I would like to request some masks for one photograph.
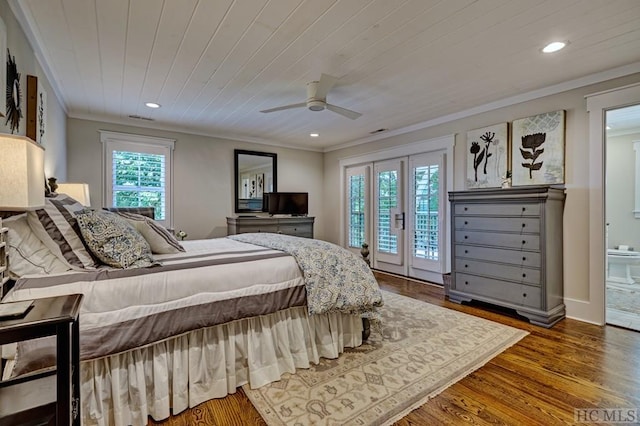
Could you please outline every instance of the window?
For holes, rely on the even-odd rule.
[[[105,174],[104,182],[105,206],[124,207],[155,207],[155,219],[166,227],[171,229],[172,221],[172,156],[175,140],[111,132],[101,132],[101,139],[103,143],[104,153],[103,157]]]
[[[397,235],[392,233],[392,219],[395,209],[399,208],[398,201],[398,174],[397,170],[388,170],[377,173],[378,183],[378,191],[377,195],[378,211],[377,233],[378,237],[378,244],[377,251],[384,253],[398,254],[398,246]]]
[[[413,257],[434,260],[438,260],[440,248],[439,241],[439,200],[440,196],[439,183],[439,164],[420,166],[413,169],[413,179],[414,187],[412,193],[414,198],[413,203],[414,218]]]
[[[357,166],[348,168],[346,175],[346,187],[347,201],[346,205],[347,229],[347,247],[355,249],[359,252],[364,242],[369,243],[367,230],[368,224],[368,215],[367,211],[368,205],[368,166]]]

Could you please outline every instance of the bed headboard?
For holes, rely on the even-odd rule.
[[[102,209],[114,212],[118,212],[133,213],[138,214],[149,217],[149,218],[153,219],[155,218],[154,213],[154,207],[105,207]]]

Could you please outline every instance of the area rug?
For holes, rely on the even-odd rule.
[[[322,359],[320,363],[308,369],[300,369],[294,374],[287,374],[279,381],[253,390],[246,385],[242,388],[268,425],[388,425],[398,420],[456,382],[477,369],[528,334],[524,331],[487,320],[383,291],[385,306],[381,309],[382,319],[381,330],[373,330],[367,342],[360,347],[348,350],[337,359]]]
[[[627,285],[621,284],[619,285],[607,284],[606,294],[607,306],[610,309],[614,309],[634,314],[640,314],[640,284],[635,284]]]

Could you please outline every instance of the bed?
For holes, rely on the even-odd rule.
[[[53,261],[50,255],[39,273],[22,274],[3,302],[77,293],[84,295],[80,316],[82,422],[86,425],[144,425],[149,415],[159,421],[212,398],[223,397],[245,383],[255,388],[277,380],[284,374],[318,363],[321,357],[335,358],[347,347],[356,347],[362,343],[362,317],[375,319],[376,309],[383,302],[374,278],[362,260],[345,250],[325,242],[271,234],[241,234],[234,237],[182,242],[183,251],[153,255],[149,266],[122,268],[102,265],[89,269]],[[39,339],[3,348],[3,357],[8,360],[3,376],[19,375],[52,363],[53,346],[50,340]],[[53,383],[43,383],[36,387],[0,394],[0,411],[16,407],[25,401],[51,399]],[[30,232],[18,220],[6,224],[14,234]],[[66,223],[83,216],[65,203]]]

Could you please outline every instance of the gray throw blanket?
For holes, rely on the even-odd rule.
[[[235,240],[282,251],[294,257],[303,273],[306,289],[309,314],[322,314],[335,311],[352,314],[359,314],[374,321],[379,319],[375,308],[383,306],[383,299],[376,280],[368,266],[363,259],[351,252],[334,244],[324,241],[270,233],[250,233],[234,235],[227,237]]]

